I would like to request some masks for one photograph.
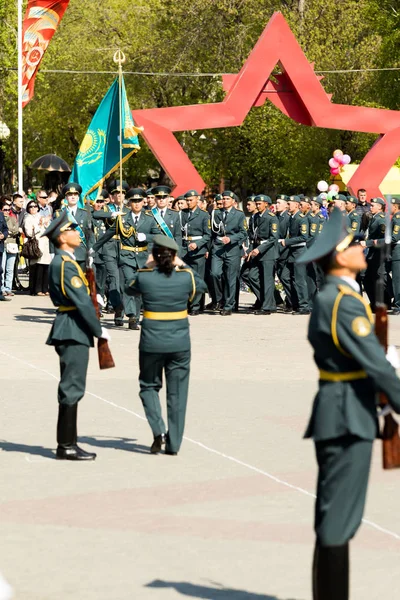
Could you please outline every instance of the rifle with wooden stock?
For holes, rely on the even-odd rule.
[[[85,232],[86,236],[86,277],[88,282],[91,299],[97,315],[98,319],[100,319],[100,310],[97,298],[97,294],[95,277],[95,273],[92,264],[93,259],[90,254],[90,232],[93,232],[92,219],[89,199],[86,202],[86,208],[88,219],[88,225]],[[107,340],[99,337],[97,346],[100,370],[116,367]]]
[[[385,236],[384,244],[380,249],[380,270],[376,288],[375,332],[381,344],[384,348],[386,353],[388,346],[388,323],[387,306],[384,299],[384,291],[385,287],[384,276],[386,260],[390,257],[391,243],[391,219],[390,215],[391,205],[391,198],[389,195],[386,201]],[[383,411],[384,425],[380,436],[382,440],[382,456],[384,469],[400,468],[400,446],[399,425],[390,411],[386,413],[389,403],[385,394],[379,392],[379,404]]]

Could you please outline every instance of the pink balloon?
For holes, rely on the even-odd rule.
[[[345,154],[344,154],[342,158],[342,163],[346,165],[350,163],[351,161],[351,157],[349,155]]]
[[[328,183],[325,181],[322,180],[318,182],[317,187],[318,191],[322,192],[326,192],[328,189]]]
[[[329,161],[329,166],[332,168],[339,168],[340,164],[335,158],[331,158]]]
[[[339,149],[335,150],[333,153],[334,160],[335,158],[338,161],[340,161],[340,159],[343,155],[343,152]]]
[[[334,175],[338,175],[340,173],[340,169],[338,168],[331,168],[330,171],[331,174]]]
[[[339,186],[336,184],[331,184],[329,187],[329,191],[338,192],[339,192]]]

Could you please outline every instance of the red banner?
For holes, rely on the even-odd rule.
[[[42,57],[62,18],[69,3],[69,0],[29,0],[23,22],[22,53],[22,83],[23,107],[30,101],[34,93],[34,85],[35,79]]]

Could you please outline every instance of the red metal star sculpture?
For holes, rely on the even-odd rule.
[[[174,192],[177,196],[192,188],[203,190],[205,183],[172,132],[240,126],[253,106],[261,106],[267,98],[283,113],[297,122],[310,126],[381,134],[347,185],[354,194],[360,187],[367,190],[369,197],[381,196],[379,185],[399,156],[400,148],[400,111],[334,104],[320,83],[321,77],[315,74],[314,65],[309,63],[282,14],[278,12],[273,15],[238,75],[227,75],[223,77],[224,89],[228,92],[222,103],[217,103],[137,110],[132,112],[136,124],[144,127],[144,138],[160,163],[176,186]],[[280,65],[283,74],[274,77],[277,83],[269,79],[276,64]]]

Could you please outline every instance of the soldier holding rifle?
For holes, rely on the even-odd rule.
[[[56,254],[49,268],[49,289],[52,302],[58,309],[50,334],[46,343],[54,346],[60,360],[60,369],[61,375],[58,391],[59,410],[57,428],[57,450],[56,455],[58,459],[78,461],[95,459],[96,454],[85,451],[77,445],[77,407],[85,392],[86,378],[89,356],[89,348],[94,346],[93,338],[98,337],[102,341],[111,339],[108,333],[100,324],[89,291],[88,281],[77,261],[74,253],[81,243],[81,239],[77,229],[78,225],[70,221],[66,212],[62,211],[60,216],[53,220],[44,233],[56,247]]]
[[[366,265],[362,247],[354,233],[345,228],[345,222],[339,209],[335,208],[329,220],[314,244],[297,259],[302,265],[315,260],[325,273],[325,284],[316,298],[309,325],[308,338],[314,350],[314,358],[319,371],[319,387],[305,436],[314,440],[318,465],[317,499],[315,509],[315,523],[316,541],[313,570],[313,600],[347,600],[349,596],[349,542],[360,526],[365,504],[373,440],[378,436],[377,399],[378,392],[384,393],[394,410],[400,414],[400,380],[374,332],[373,319],[369,305],[360,294],[356,276]]]

